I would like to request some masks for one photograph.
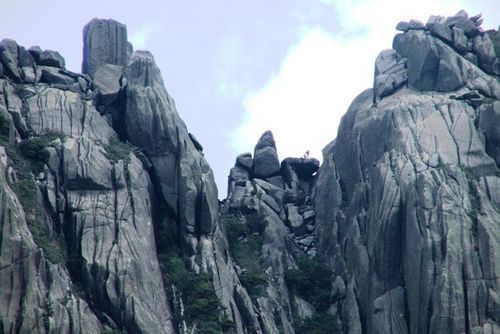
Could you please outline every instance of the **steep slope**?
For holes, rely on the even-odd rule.
[[[469,18],[462,10],[452,18],[431,17],[426,25],[415,21],[397,25],[404,32],[395,36],[392,50],[383,51],[376,60],[374,86],[357,97],[342,120],[337,139],[324,149],[324,162],[319,172],[314,194],[318,245],[319,252],[346,289],[344,296],[334,304],[335,313],[342,322],[344,333],[492,333],[500,330],[500,266],[499,164],[497,151],[498,135],[496,124],[500,110],[500,55],[495,44],[499,31],[483,32],[479,27],[482,21],[479,16]]]
[[[59,55],[54,52],[33,50],[27,51],[12,41],[4,40],[0,45],[2,60],[11,59],[5,78],[1,79],[2,91],[0,109],[6,130],[10,129],[10,136],[4,136],[2,143],[8,148],[5,161],[11,177],[3,189],[14,188],[19,204],[17,218],[9,223],[10,218],[2,223],[2,296],[2,306],[11,308],[10,312],[2,312],[4,332],[97,332],[106,328],[125,328],[137,332],[173,332],[169,306],[165,295],[155,248],[151,204],[151,181],[140,161],[131,153],[131,149],[120,142],[117,135],[95,108],[91,83],[88,77],[65,71],[63,62],[43,62],[44,54]],[[6,246],[6,238],[21,238],[24,250],[12,253],[14,249]],[[38,270],[31,270],[22,263],[35,257]],[[29,227],[24,236],[17,236],[26,224],[25,216]],[[11,290],[8,283],[21,284],[23,288]],[[117,156],[116,149],[125,146],[124,156]],[[46,284],[35,275],[40,269]],[[24,74],[20,77],[14,76],[16,69]],[[33,317],[33,309],[40,317]],[[30,295],[37,295],[32,301]]]
[[[245,332],[232,290],[240,283],[225,253],[226,241],[218,225],[219,206],[213,174],[202,154],[202,147],[187,130],[166,90],[152,55],[144,51],[132,52],[125,25],[115,21],[94,19],[84,29],[84,75],[64,70],[64,59],[56,51],[43,51],[38,46],[27,50],[9,39],[0,42],[0,110],[2,159],[0,260],[0,331],[11,333],[95,333],[118,330],[134,333],[159,333],[220,331],[222,327]]]

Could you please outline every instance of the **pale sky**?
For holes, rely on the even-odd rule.
[[[112,18],[127,25],[129,38],[135,49],[146,49],[152,52],[161,71],[168,91],[175,100],[179,114],[204,147],[204,153],[215,173],[221,199],[226,196],[227,176],[238,153],[251,152],[261,133],[270,129],[274,133],[280,160],[290,156],[301,156],[309,149],[313,157],[321,159],[321,149],[335,137],[340,119],[355,96],[372,85],[375,58],[380,51],[391,47],[396,25],[400,20],[419,19],[425,23],[431,14],[449,16],[464,8],[471,16],[481,12],[486,20],[482,27],[497,29],[500,23],[500,7],[497,0],[420,0],[416,1],[392,0],[273,0],[262,1],[206,0],[177,1],[171,0],[112,1],[94,0],[78,1],[0,0],[0,39],[11,38],[27,48],[34,45],[59,51],[65,58],[68,70],[80,72],[82,57],[82,27],[93,18]]]

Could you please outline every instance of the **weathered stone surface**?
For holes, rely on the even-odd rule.
[[[19,67],[31,67],[35,65],[35,63],[34,59],[29,52],[27,52],[25,48],[21,46],[18,47]]]
[[[299,178],[306,179],[306,180],[310,179],[313,175],[319,168],[320,164],[318,160],[313,158],[287,158],[283,160],[282,164],[286,163],[290,165],[294,170]]]
[[[408,73],[406,67],[406,59],[401,57],[395,50],[385,50],[380,53],[375,62],[375,71],[374,88],[377,99],[380,99],[393,93],[407,83],[408,77]]]
[[[236,159],[236,163],[235,166],[244,168],[248,171],[251,172],[253,169],[253,161],[251,153],[244,153],[239,155],[238,155]]]
[[[64,86],[68,86],[73,84],[74,83],[75,83],[73,78],[64,74],[59,69],[52,67],[42,66],[40,67],[41,71],[41,77],[40,81],[45,83],[52,84],[59,84]]]
[[[297,235],[304,235],[306,230],[303,218],[298,212],[298,210],[296,206],[290,204],[288,205],[287,206],[287,219],[288,225],[291,231]]]
[[[393,47],[400,54],[407,59],[408,77],[408,81],[411,86],[423,91],[435,90],[438,91],[452,91],[463,85],[463,81],[457,57],[453,53],[445,44],[426,35],[420,31],[410,31],[404,34],[397,35],[394,40]]]
[[[255,148],[254,156],[253,175],[259,178],[265,178],[273,176],[279,173],[280,169],[280,165],[273,136],[271,131],[266,131],[260,138]]]
[[[123,87],[121,81],[123,73],[123,67],[121,66],[109,64],[104,64],[95,72],[94,77],[94,81],[95,88],[99,89],[100,102],[104,105],[108,105],[114,102],[117,98],[119,94]]]
[[[400,21],[396,26],[396,30],[398,30],[404,32],[408,31],[409,30],[409,26],[408,22],[402,21]]]
[[[498,270],[496,265],[499,243],[493,242],[498,216],[494,209],[498,170],[496,146],[497,134],[495,128],[498,105],[498,81],[485,73],[442,42],[420,31],[409,31],[396,37],[394,45],[397,52],[407,59],[410,89],[401,89],[373,105],[374,92],[368,89],[353,101],[339,128],[338,138],[324,149],[324,162],[319,172],[314,190],[318,254],[324,254],[331,268],[342,274],[342,280],[348,283],[344,301],[337,311],[346,332],[391,333],[432,333],[482,331],[485,323],[496,324],[499,320],[489,311],[486,300],[494,299],[498,289],[498,280],[490,281],[491,274]],[[469,102],[481,100],[484,93],[493,97],[475,105]],[[440,94],[435,90],[444,92],[458,90],[456,94]],[[487,184],[491,185],[491,196]]]
[[[27,50],[33,58],[35,62],[38,62],[43,51],[40,47],[36,45],[31,47]]]
[[[16,82],[21,82],[21,75],[18,68],[19,65],[18,60],[18,47],[17,43],[13,40],[9,39],[5,39],[0,42],[0,60],[3,64],[4,72]]]
[[[82,68],[82,72],[89,75],[93,78],[95,73],[102,65],[107,64],[118,65],[124,67],[127,65],[129,56],[132,52],[132,48],[127,39],[127,29],[125,25],[114,20],[94,19],[84,27],[83,35],[84,39],[84,54]]]
[[[406,22],[402,21],[397,24],[396,29],[397,30],[405,32],[411,30],[423,30],[425,29],[425,25],[420,21],[411,19],[413,20],[408,21],[410,22]]]
[[[436,24],[444,24],[444,23],[446,19],[445,17],[438,15],[431,15],[428,20],[426,24],[426,28],[431,29]]]
[[[37,60],[38,65],[42,65],[60,68],[63,69],[65,68],[65,61],[63,57],[58,53],[60,52],[49,50],[44,50],[39,56]]]
[[[201,144],[194,135],[195,134],[189,133],[188,134],[188,135],[196,150],[198,150],[201,154],[203,151],[203,146]]]
[[[433,24],[430,30],[433,35],[437,37],[446,42],[451,43],[453,42],[452,34],[452,30],[447,26],[443,24],[435,23],[437,24]]]
[[[100,332],[105,329],[85,300],[73,293],[71,280],[66,269],[51,263],[45,258],[44,253],[34,242],[26,221],[26,214],[23,208],[24,199],[16,196],[5,177],[7,168],[10,163],[4,147],[0,145],[0,217],[0,246],[0,266],[1,270],[0,281],[0,313],[2,317],[1,330],[7,332],[45,333],[46,329],[67,332],[78,331],[82,329],[92,332]],[[51,306],[52,314],[47,313],[47,305]],[[0,111],[5,114],[5,109]]]
[[[383,334],[384,333],[402,333],[400,334],[408,333],[408,328],[404,316],[405,316],[404,303],[404,289],[400,286],[399,286],[374,300],[373,307],[373,313],[372,322],[369,331],[371,333]]]
[[[467,52],[467,42],[468,42],[467,38],[462,30],[455,27],[453,27],[452,34],[453,44],[455,48],[456,48],[458,52],[463,53]]]
[[[189,225],[199,233],[210,234],[217,221],[219,207],[217,197],[217,192],[212,171],[202,154],[195,146],[189,136],[186,126],[177,113],[174,102],[166,91],[158,68],[151,53],[143,51],[138,51],[133,53],[125,71],[128,86],[127,93],[127,108],[124,116],[125,132],[127,137],[134,145],[143,148],[153,165],[155,182],[159,188],[168,207],[180,221],[183,230],[190,230],[184,227]],[[201,199],[201,209],[196,209],[197,203]],[[190,239],[190,235],[184,235],[183,238]]]
[[[240,167],[233,167],[230,171],[230,173],[228,179],[228,194],[230,194],[236,185],[249,180],[249,173],[247,170]]]

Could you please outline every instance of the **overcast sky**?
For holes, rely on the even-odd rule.
[[[0,39],[11,38],[26,47],[39,44],[43,49],[57,50],[65,57],[68,70],[80,72],[82,57],[82,27],[93,18],[113,18],[127,25],[129,38],[135,49],[146,49],[152,51],[161,70],[167,89],[175,100],[179,114],[204,147],[205,156],[214,170],[221,198],[225,197],[228,173],[238,153],[251,152],[260,134],[268,129],[274,132],[280,159],[290,156],[301,156],[309,149],[313,157],[321,158],[321,149],[335,137],[340,119],[355,96],[372,85],[374,59],[381,50],[390,48],[398,21],[414,18],[425,22],[431,14],[452,15],[463,8],[473,15],[483,12],[485,20],[484,27],[497,29],[500,22],[500,7],[497,0],[421,0],[415,1],[389,0],[260,0],[134,1],[0,0]]]

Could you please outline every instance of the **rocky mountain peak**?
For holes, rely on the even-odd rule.
[[[398,24],[392,50],[381,51],[375,62],[374,85],[355,98],[342,120],[337,137],[323,149],[323,164],[307,155],[280,160],[272,131],[263,132],[252,153],[238,154],[228,179],[228,197],[219,203],[212,171],[202,153],[203,147],[187,129],[163,83],[159,69],[150,51],[132,51],[125,25],[112,20],[93,19],[84,29],[83,75],[65,70],[64,58],[58,52],[34,47],[27,49],[6,38],[0,44],[0,333],[92,333],[115,332],[140,333],[396,333],[495,333],[500,331],[500,228],[500,132],[500,31],[483,31],[481,18],[462,11],[451,17],[431,16],[426,24],[415,20]]]
[[[482,20],[480,15],[469,17],[465,11],[461,11],[455,15],[450,17],[431,16],[426,24],[415,20],[408,22],[399,22],[396,28],[404,32],[395,36],[393,43],[393,50],[382,52],[376,60],[374,89],[378,98],[388,95],[406,84],[420,91],[433,91],[444,92],[453,91],[465,86],[471,89],[480,89],[485,95],[498,97],[499,93],[489,77],[480,73],[483,71],[489,75],[500,76],[500,57],[496,52],[492,38],[496,40],[499,33],[495,31],[484,32],[481,28]]]

